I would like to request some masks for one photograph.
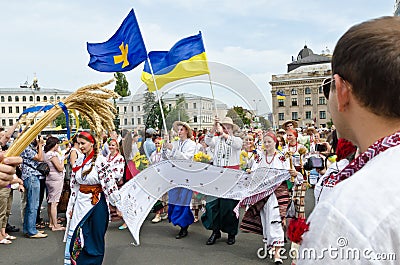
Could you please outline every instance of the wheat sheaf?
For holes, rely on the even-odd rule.
[[[98,143],[104,131],[110,131],[114,130],[114,125],[113,120],[117,111],[110,99],[119,97],[119,95],[112,90],[104,88],[115,80],[112,79],[105,82],[97,84],[93,84],[79,88],[73,93],[63,100],[61,102],[66,106],[68,110],[77,110],[81,115],[89,124],[91,131],[94,132]],[[5,155],[6,157],[13,156],[19,156],[22,152],[35,138],[45,127],[63,113],[63,108],[56,103],[53,108],[43,114],[43,116],[29,128],[24,129],[23,133],[16,139],[7,151]]]

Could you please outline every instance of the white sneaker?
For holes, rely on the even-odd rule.
[[[161,213],[161,219],[164,220],[168,219],[168,214],[167,213],[163,213],[162,215]]]
[[[157,223],[161,221],[162,219],[160,215],[156,215],[154,219],[152,221],[153,223]]]

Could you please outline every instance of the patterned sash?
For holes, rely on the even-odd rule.
[[[340,182],[350,177],[362,168],[373,158],[379,154],[392,147],[400,145],[400,131],[397,132],[389,136],[381,138],[372,145],[364,152],[356,158],[350,163],[341,171],[337,175],[331,174],[324,182],[324,186],[330,187],[334,187],[336,185]]]

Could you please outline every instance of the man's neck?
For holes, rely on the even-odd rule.
[[[373,144],[378,140],[382,138],[390,135],[400,130],[400,119],[390,119],[379,116],[369,112],[365,112],[360,115],[357,115],[357,118],[353,120],[352,132],[352,136],[348,137],[348,139],[353,141],[353,143],[359,147],[361,152],[365,151]]]

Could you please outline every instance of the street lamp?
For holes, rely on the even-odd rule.
[[[253,102],[255,102],[255,113],[257,117],[258,112],[257,103],[262,101],[260,100],[262,99],[255,100],[257,99],[253,99]]]

